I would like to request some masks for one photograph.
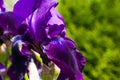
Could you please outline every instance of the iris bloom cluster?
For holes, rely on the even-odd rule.
[[[58,80],[83,80],[83,77],[82,70],[86,61],[84,57],[78,50],[74,42],[66,36],[65,24],[64,20],[57,10],[55,8],[58,4],[56,1],[52,0],[18,0],[14,6],[13,11],[7,11],[4,5],[4,1],[0,0],[0,42],[3,43],[7,40],[10,40],[12,43],[11,52],[13,53],[9,56],[10,58],[11,64],[7,70],[4,65],[0,63],[0,80],[4,79],[3,78],[3,74],[5,73],[9,76],[11,80],[25,80],[25,75],[30,80],[38,80],[42,79],[41,68],[43,64],[48,67],[49,67],[51,63],[53,63],[59,67],[60,71],[59,75],[57,79]]]

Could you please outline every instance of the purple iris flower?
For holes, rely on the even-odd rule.
[[[1,40],[6,40],[2,38],[7,34],[11,37],[12,37],[12,41],[13,45],[12,46],[12,50],[11,61],[12,63],[7,72],[11,80],[24,80],[24,77],[27,72],[28,75],[30,79],[31,75],[28,74],[33,70],[29,70],[30,63],[33,62],[35,63],[37,69],[38,68],[42,68],[38,66],[41,64],[36,60],[34,52],[31,50],[38,52],[43,61],[43,64],[47,65],[51,62],[55,63],[60,69],[60,73],[58,77],[58,80],[83,80],[83,77],[82,70],[84,67],[86,61],[84,57],[78,50],[74,42],[66,36],[65,24],[64,20],[57,10],[54,8],[59,4],[53,0],[20,0],[15,4],[13,12],[5,12],[3,1],[1,0],[0,5],[0,11],[1,9],[0,16],[0,36],[2,36]]]

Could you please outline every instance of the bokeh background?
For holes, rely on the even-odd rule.
[[[87,61],[85,67],[83,71],[84,75],[84,80],[120,80],[120,0],[58,0],[59,4],[59,5],[57,8],[61,14],[64,18],[66,25],[67,32],[67,36],[71,38],[75,41],[78,48],[86,58]],[[12,7],[15,0],[5,0],[6,3],[5,3],[9,10],[12,10]],[[0,52],[0,62],[5,62],[6,58],[5,54],[1,54]]]

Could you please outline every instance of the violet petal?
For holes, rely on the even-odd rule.
[[[65,26],[64,21],[62,17],[54,7],[52,7],[48,13],[46,14],[50,16],[51,14],[51,16],[47,23],[48,27],[47,26],[48,30],[48,34],[50,38],[54,37],[59,35],[64,37],[66,32],[65,31]]]
[[[46,19],[47,14],[51,8],[56,6],[57,4],[58,3],[52,0],[42,0],[40,7],[33,13],[34,14],[29,17],[31,17],[28,21],[30,28],[29,29],[31,33],[30,34],[35,41],[40,43],[46,39],[47,39],[47,35],[45,29],[47,27],[47,23],[49,18],[47,17]]]
[[[82,66],[78,64],[85,64],[83,63],[78,63],[79,59],[76,58],[78,58],[76,54],[77,54],[79,53],[75,53],[75,49],[74,48],[70,48],[74,46],[69,46],[73,44],[71,41],[72,44],[69,43],[71,42],[67,40],[69,39],[65,39],[60,37],[55,37],[57,38],[53,38],[48,44],[43,44],[43,51],[48,57],[51,61],[52,61],[61,69],[62,73],[66,74],[64,76],[70,79],[71,80],[82,80],[83,76],[84,75],[80,72],[83,71],[78,68]],[[82,61],[84,58],[83,56],[80,57],[79,55],[79,57]],[[80,62],[82,62],[81,60]]]
[[[5,10],[4,2],[3,1],[5,0],[0,0],[0,12],[5,12],[6,8]]]
[[[20,25],[22,21],[23,21],[31,14],[40,6],[41,2],[41,0],[20,0],[15,4],[13,12],[18,25]]]
[[[6,71],[6,69],[4,65],[0,63],[0,75],[4,75]]]
[[[15,22],[13,17],[13,13],[11,12],[3,12],[5,13],[1,13],[0,16],[0,29],[2,29],[2,34],[7,34],[5,33],[9,34],[14,35],[18,32],[16,32]]]

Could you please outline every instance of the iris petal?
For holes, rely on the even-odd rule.
[[[15,4],[14,8],[13,12],[15,13],[13,14],[24,19],[30,15],[32,13],[40,6],[41,2],[41,0],[20,0]]]
[[[4,65],[0,63],[0,75],[3,75],[6,71],[6,69]]]
[[[0,12],[5,12],[5,8],[3,0],[0,0]]]
[[[12,35],[16,34],[17,32],[16,31],[15,22],[13,17],[13,13],[11,12],[3,12],[5,13],[1,13],[0,16],[0,28],[1,28],[3,33],[8,33]]]
[[[31,24],[29,24],[30,29],[29,27],[31,33],[30,34],[35,41],[40,43],[44,40],[47,39],[47,35],[45,29],[47,27],[47,23],[49,19],[49,15],[47,18],[46,16],[50,9],[58,4],[56,3],[58,2],[56,2],[52,0],[42,0],[40,7],[33,13],[34,14],[30,16],[32,17],[27,21]]]
[[[54,7],[52,7],[48,13],[47,14],[47,15],[51,15],[50,19],[48,19],[47,26],[48,24],[47,30],[48,28],[48,33],[47,33],[50,38],[55,37],[59,35],[63,37],[64,37],[66,32],[65,33],[65,28],[64,19],[62,17]]]
[[[62,74],[65,74],[64,77],[69,78],[71,80],[82,80],[83,76],[84,75],[80,72],[83,70],[79,70],[79,66],[80,67],[82,66],[78,64],[85,64],[83,63],[78,63],[79,60],[76,58],[79,57],[75,54],[79,54],[81,55],[80,53],[76,53],[74,48],[71,48],[70,43],[71,42],[71,46],[73,43],[70,41],[67,39],[66,39],[59,37],[55,37],[57,38],[53,38],[50,42],[46,44],[47,43],[43,44],[42,48],[43,46],[43,52],[47,55],[49,59],[55,63],[61,70]],[[80,57],[79,55],[80,60],[81,59],[80,61],[84,59],[84,57],[82,56]]]
[[[10,66],[10,67],[7,72],[8,76],[9,76],[10,80],[18,80],[18,79],[14,66]]]
[[[40,4],[40,0],[20,0],[15,4],[13,12],[16,19],[16,21],[18,24],[19,26],[21,22],[25,20],[28,16],[34,12],[35,8],[36,5]]]

